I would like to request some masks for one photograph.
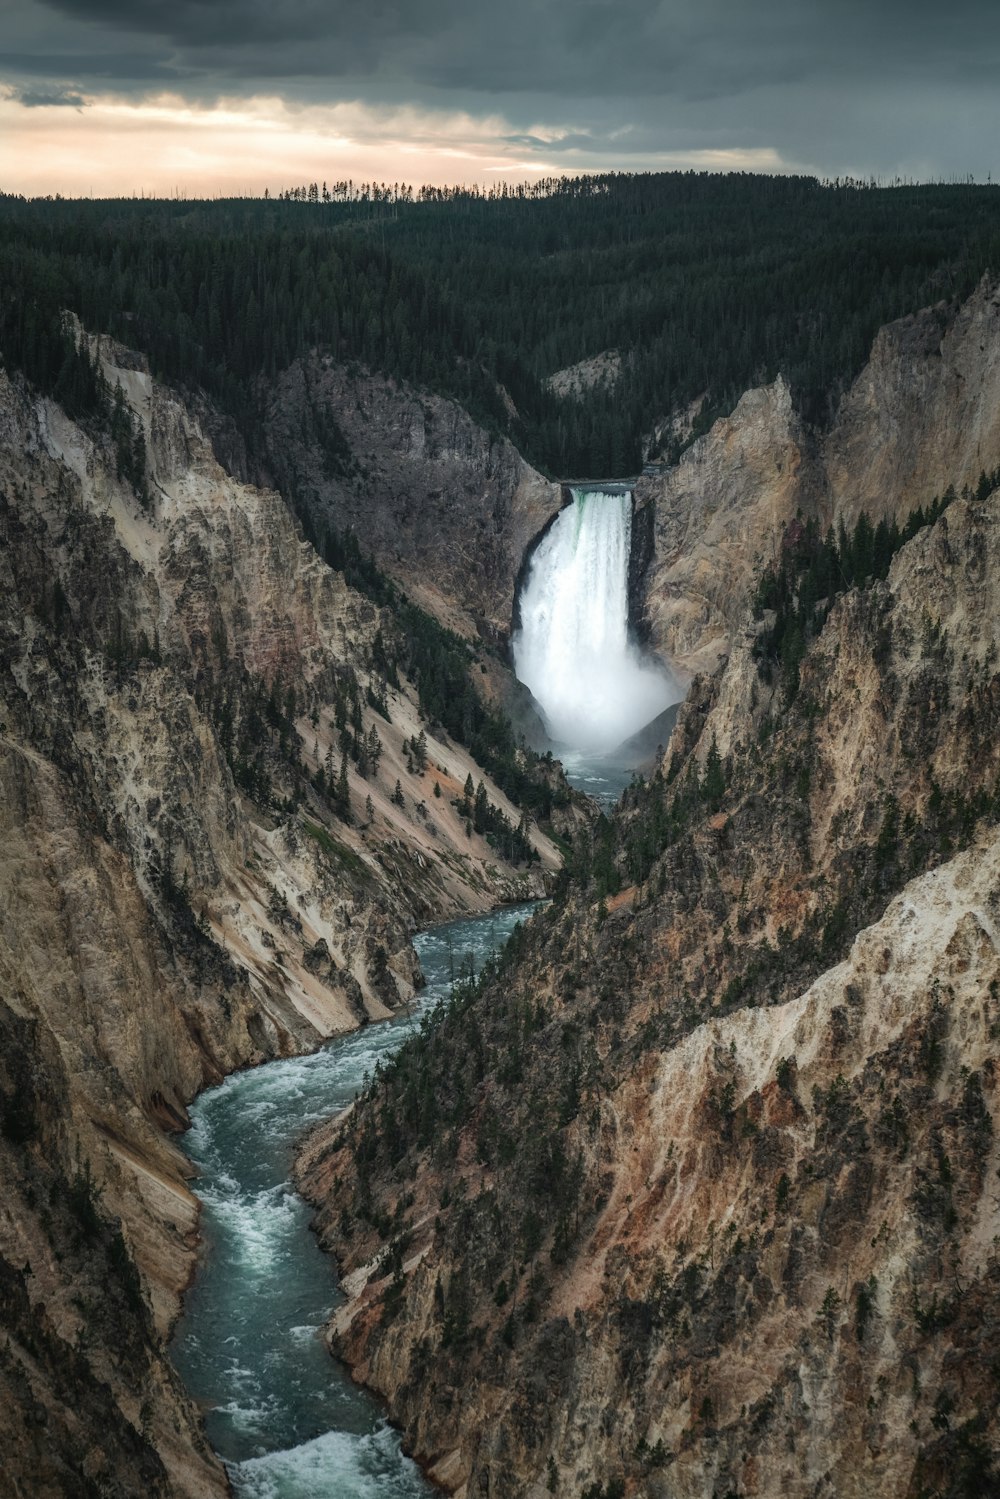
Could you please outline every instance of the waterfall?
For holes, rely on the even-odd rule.
[[[594,753],[610,751],[683,696],[668,674],[641,656],[628,637],[628,569],[631,534],[631,493],[572,489],[573,503],[563,510],[535,550],[520,597],[520,627],[513,642],[516,675],[529,688],[542,709],[550,735],[559,746]]]

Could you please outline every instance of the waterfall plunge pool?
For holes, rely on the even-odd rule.
[[[203,1205],[199,1267],[171,1345],[171,1356],[188,1390],[205,1411],[206,1429],[240,1499],[427,1499],[433,1491],[415,1464],[402,1453],[399,1437],[376,1402],[327,1353],[320,1330],[340,1299],[333,1262],[321,1252],[309,1226],[311,1211],[290,1182],[295,1141],[307,1128],[345,1108],[377,1062],[400,1047],[419,1018],[446,996],[469,953],[477,970],[535,908],[534,903],[454,922],[417,935],[414,942],[428,984],[410,1013],[333,1040],[311,1055],[274,1061],[232,1076],[199,1096],[191,1108],[192,1126],[182,1143],[199,1174],[193,1185]]]
[[[594,799],[607,814],[613,808],[636,774],[636,766],[623,763],[613,755],[592,755],[582,751],[561,749],[558,752],[566,778],[570,785]]]

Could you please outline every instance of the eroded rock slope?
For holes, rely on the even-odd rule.
[[[477,631],[494,641],[505,639],[510,629],[515,583],[527,546],[562,505],[561,489],[529,466],[509,440],[486,432],[456,403],[383,377],[343,366],[318,356],[293,364],[277,381],[269,407],[268,446],[277,475],[309,505],[320,529],[326,522],[353,529],[365,547],[426,607],[456,628]]]
[[[1000,1314],[997,1250],[998,801],[1000,494],[957,501],[898,552],[886,579],[841,594],[789,684],[768,657],[768,618],[747,627],[719,671],[694,683],[663,767],[644,792],[630,794],[619,829],[579,843],[573,880],[506,959],[503,971],[377,1081],[372,1099],[313,1138],[301,1164],[324,1240],[343,1262],[350,1298],[330,1329],[333,1344],[388,1401],[410,1444],[447,1488],[468,1495],[886,1495],[991,1493],[999,1481],[995,1353]]]
[[[884,518],[901,521],[948,490],[976,489],[981,473],[991,474],[1000,464],[1000,292],[988,276],[961,308],[932,307],[884,327],[875,339],[868,363],[841,401],[830,429],[820,434],[803,428],[784,380],[747,392],[730,416],[721,419],[661,475],[641,477],[635,491],[638,506],[655,506],[655,551],[646,579],[646,615],[653,647],[683,673],[713,670],[741,626],[748,590],[774,553],[784,527],[800,515],[825,531],[831,524],[853,526],[863,511],[874,523]]]
[[[0,1222],[0,1436],[5,1480],[16,1494],[209,1495],[226,1484],[162,1350],[193,1265],[198,1210],[173,1133],[184,1125],[190,1097],[234,1068],[315,1045],[327,1035],[391,1013],[420,980],[408,937],[418,925],[542,889],[542,871],[559,863],[552,844],[532,831],[541,862],[516,868],[476,830],[463,793],[468,776],[515,827],[520,814],[463,749],[421,722],[414,686],[379,675],[393,641],[393,618],[350,589],[303,541],[280,495],[240,483],[218,465],[196,419],[123,348],[93,344],[114,399],[112,426],[75,421],[0,372],[0,1025],[0,1167],[4,1188]],[[140,481],[123,473],[122,453],[142,452]]]

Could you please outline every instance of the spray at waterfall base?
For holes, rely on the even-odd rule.
[[[559,515],[534,551],[520,598],[520,627],[513,640],[515,672],[537,700],[555,746],[588,755],[609,755],[684,695],[667,670],[643,654],[629,638],[628,583],[632,520],[631,492],[572,488],[573,501]]]

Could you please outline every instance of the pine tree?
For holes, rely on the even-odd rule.
[[[724,773],[715,735],[713,734],[712,740],[706,760],[703,779],[701,785],[701,796],[711,811],[719,811],[725,792],[725,782]]]
[[[377,778],[379,763],[383,748],[378,732],[373,723],[370,728],[367,741],[367,753],[373,776]]]
[[[335,796],[336,810],[342,821],[350,822],[351,818],[347,753],[345,749],[342,753],[340,769]]]

